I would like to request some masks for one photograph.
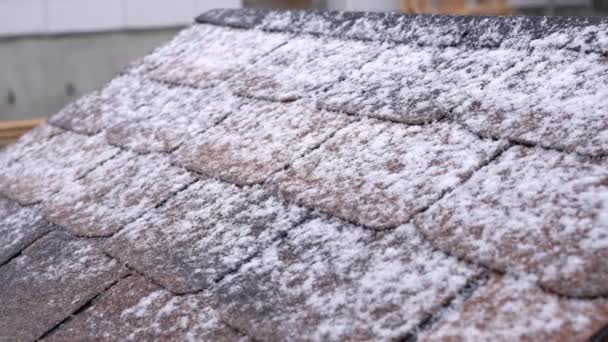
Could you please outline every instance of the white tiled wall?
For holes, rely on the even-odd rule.
[[[191,23],[197,15],[210,9],[217,8],[240,7],[242,0],[0,0],[0,35],[17,35],[37,33],[60,33],[67,32],[100,31],[111,29],[175,26]]]

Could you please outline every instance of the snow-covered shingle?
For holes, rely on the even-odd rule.
[[[452,339],[459,340],[578,339],[607,336],[607,228],[608,83],[608,22],[607,18],[477,17],[305,11],[286,12],[242,9],[210,11],[168,43],[127,67],[117,78],[72,104],[14,145],[0,150],[0,197],[0,233],[0,339],[33,340],[42,335],[57,340],[327,340]],[[80,240],[66,233],[95,238]]]
[[[499,142],[482,140],[455,125],[440,123],[422,126],[410,126],[369,119],[365,119],[347,126],[319,148],[303,158],[299,159],[287,170],[279,174],[272,180],[283,197],[293,199],[308,207],[371,227],[382,228],[392,228],[408,221],[417,213],[441,197],[444,192],[457,186],[473,172],[497,153],[504,145]]]
[[[0,268],[0,322],[0,340],[36,340],[118,279],[125,274],[125,269],[115,261],[105,256],[96,246],[94,242],[73,239],[63,232],[53,232],[34,243],[18,257]]]
[[[93,135],[114,124],[127,120],[135,120],[147,118],[155,111],[162,109],[163,103],[167,96],[165,87],[141,77],[127,76],[121,76],[112,80],[102,88],[90,93],[71,103],[58,113],[48,119],[51,124],[77,133]]]
[[[303,219],[305,211],[292,205],[288,205],[271,196],[258,186],[240,188],[236,186],[213,180],[200,180],[167,202],[163,207],[153,210],[128,226],[111,240],[106,249],[109,253],[156,280],[171,291],[181,293],[198,291],[211,285],[225,274],[238,268],[240,264],[266,247],[279,236],[287,231]]]
[[[52,127],[53,134],[48,134],[50,129],[40,128],[30,133],[16,144],[9,147],[2,159],[6,160],[0,173],[0,193],[23,204],[31,204],[44,201],[57,192],[65,188],[68,184],[85,175],[102,163],[117,154],[119,150],[107,144],[103,136],[99,135],[89,137],[66,131],[59,131]],[[17,158],[16,161],[10,162],[10,158]]]
[[[196,89],[179,86],[156,84],[155,87],[162,89],[157,97],[138,110],[145,110],[148,116],[144,118],[134,118],[120,122],[108,128],[106,132],[106,138],[112,144],[143,153],[150,152],[170,152],[186,141],[194,140],[196,135],[211,127],[239,108],[241,101],[231,94],[230,90],[224,87],[220,87],[209,89]]]
[[[218,287],[211,289],[211,300],[224,320],[255,339],[276,340],[291,340],[304,335],[313,340],[385,340],[401,336],[417,325],[458,291],[477,271],[440,252],[432,250],[410,224],[393,231],[378,233],[332,219],[316,218],[289,231],[286,238],[276,243],[241,268],[239,272],[226,278]]]
[[[570,299],[547,293],[525,279],[518,279],[506,276],[493,276],[489,283],[476,291],[461,307],[449,310],[429,333],[419,336],[419,341],[573,341],[588,341],[595,331],[599,331],[608,319],[608,300],[603,298],[592,300]]]
[[[40,208],[36,207],[23,207],[13,201],[0,197],[0,265],[4,264],[12,257],[16,255],[31,243],[51,230],[51,226],[45,220]]]
[[[467,70],[469,77],[459,77],[456,72],[452,93],[469,97],[456,106],[454,112],[458,119],[475,131],[487,136],[510,139],[547,147],[577,152],[596,156],[608,154],[608,59],[603,55],[565,50],[553,51],[540,47],[528,54],[515,53],[510,51],[499,51],[491,53],[463,51],[453,57],[455,61],[453,70]],[[489,60],[491,54],[493,58],[491,63],[483,62]],[[468,64],[466,69],[457,66]]]
[[[142,65],[136,72],[162,81],[193,86],[203,88],[216,85],[229,78],[257,59],[285,43],[291,35],[282,33],[270,34],[255,30],[245,30],[209,25],[195,25],[181,32],[174,40],[143,59]]]
[[[435,245],[448,252],[499,270],[533,275],[545,287],[565,295],[576,296],[598,296],[608,294],[608,166],[604,160],[591,160],[573,155],[537,148],[513,147],[507,151],[495,162],[476,173],[467,183],[444,198],[417,219],[419,226]]]
[[[196,296],[175,296],[170,292],[148,282],[145,278],[137,276],[129,276],[121,281],[95,300],[93,304],[79,315],[62,325],[46,338],[45,341],[102,340],[160,340],[213,341],[247,341],[247,339],[221,322],[217,313],[212,310],[202,299]]]
[[[314,105],[301,101],[289,103],[279,103],[257,100],[243,100],[243,105],[235,110],[225,121],[188,141],[175,153],[177,162],[188,169],[238,184],[248,184],[261,183],[268,177],[286,166],[307,151],[319,145],[336,131],[353,120],[350,116],[316,109]]]
[[[132,152],[121,152],[114,158],[108,161],[91,172],[85,177],[76,181],[66,182],[63,190],[42,203],[50,221],[78,235],[93,237],[112,235],[126,224],[163,202],[190,183],[194,181],[194,177],[184,169],[171,165],[167,156],[162,154],[138,155]]]
[[[290,39],[287,43],[251,65],[242,73],[231,80],[231,85],[236,92],[245,96],[282,101],[288,101],[310,96],[339,81],[354,70],[359,69],[364,63],[373,58],[387,46],[381,44],[350,41],[311,36],[299,36]]]
[[[353,69],[347,74],[343,82],[335,82],[326,92],[321,95],[321,103],[324,107],[349,113],[416,124],[427,122],[440,118],[448,114],[450,107],[440,96],[444,92],[454,86],[441,77],[436,49],[405,45],[399,45],[383,51],[378,57],[359,68]]]

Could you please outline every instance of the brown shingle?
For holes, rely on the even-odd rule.
[[[62,325],[44,340],[49,341],[136,340],[177,340],[222,341],[248,341],[245,337],[235,332],[220,321],[218,315],[200,298],[196,296],[186,296],[178,297],[138,276],[131,276],[122,280],[108,291],[94,301],[93,305],[77,316]]]
[[[586,341],[608,321],[608,299],[586,300],[569,299],[546,293],[534,285],[523,279],[516,279],[506,276],[493,276],[487,285],[477,290],[462,306],[447,313],[429,333],[418,339],[422,341],[576,341]]]
[[[162,109],[166,87],[140,77],[122,76],[112,80],[102,88],[84,96],[65,107],[63,110],[49,118],[49,122],[54,125],[81,134],[93,135],[114,124],[127,120],[140,120],[148,117],[155,111]]]
[[[161,99],[145,105],[145,111],[149,114],[145,120],[139,119],[126,120],[109,127],[106,133],[106,138],[111,144],[143,153],[152,152],[170,152],[186,141],[196,140],[196,135],[211,127],[239,108],[242,101],[231,94],[230,90],[223,87],[202,90],[177,86],[157,85],[162,94]]]
[[[177,162],[189,169],[237,184],[252,184],[264,182],[269,176],[283,168],[307,151],[319,145],[337,130],[352,121],[351,117],[317,109],[312,105],[303,102],[281,103],[253,100],[243,100],[246,102],[223,122],[185,143],[184,147],[176,152]]]
[[[96,248],[95,243],[71,238],[64,233],[54,232],[37,241],[23,252],[23,254],[0,269],[0,320],[0,340],[33,340],[39,337],[74,312],[81,306],[125,274],[125,270],[119,266],[117,262],[105,256]]]
[[[231,80],[237,93],[252,97],[282,101],[294,100],[309,96],[315,92],[320,91],[334,83],[339,82],[342,78],[353,70],[360,68],[366,61],[373,58],[387,46],[381,44],[350,41],[310,36],[299,36],[292,39],[287,43],[261,59]]]
[[[238,273],[228,276],[218,287],[210,289],[214,305],[226,321],[256,339],[271,340],[291,340],[303,336],[312,340],[381,340],[399,337],[417,325],[459,290],[477,271],[431,248],[409,224],[394,231],[379,234],[332,219],[317,218],[289,231],[286,239],[279,241],[242,267]]]
[[[507,271],[528,273],[536,276],[543,285],[562,294],[574,296],[595,296],[608,294],[608,246],[607,215],[608,174],[605,161],[595,161],[567,154],[535,148],[514,147],[502,155],[497,161],[477,173],[463,186],[444,198],[418,219],[419,225],[434,244],[449,252],[486,265],[490,267]]]
[[[50,221],[78,235],[91,237],[106,236],[113,234],[125,225],[163,202],[195,179],[186,170],[170,165],[168,157],[162,154],[139,155],[132,152],[120,152],[116,157],[108,161],[91,172],[85,177],[77,181],[67,182],[63,190],[47,200],[43,204]]]
[[[424,16],[380,13],[284,12],[243,9],[210,11],[166,45],[133,64],[99,90],[74,103],[16,144],[0,151],[0,194],[11,200],[0,205],[0,275],[0,339],[32,340],[49,331],[54,339],[141,339],[372,340],[451,337],[475,340],[580,339],[608,332],[606,309],[606,298],[608,234],[606,157],[608,149],[608,19],[568,18]],[[119,282],[126,272],[119,264],[130,269],[133,277]],[[94,239],[73,238],[65,231]]]
[[[268,34],[253,30],[243,30],[207,25],[196,25],[183,31],[171,42],[145,58],[141,67],[137,68],[136,73],[148,69],[150,78],[172,83],[190,85],[202,88],[217,85],[222,81],[231,77],[253,61],[285,43],[290,36],[282,33]]]
[[[108,145],[103,137],[99,135],[89,137],[65,131],[42,137],[37,136],[39,129],[9,148],[8,154],[20,156],[18,162],[10,163],[4,167],[0,176],[0,193],[23,204],[30,204],[39,202],[47,199],[52,195],[61,190],[68,184],[83,176],[105,161],[114,156],[119,150]]]
[[[278,201],[258,186],[240,188],[232,185],[213,180],[201,180],[170,200],[162,207],[152,211],[128,226],[111,240],[107,248],[109,253],[156,280],[171,291],[181,293],[198,291],[212,285],[224,275],[239,267],[241,263],[265,248],[274,240],[302,220],[305,214],[304,210]]]
[[[298,160],[286,171],[276,176],[273,182],[284,197],[295,199],[306,206],[371,227],[388,228],[407,222],[416,213],[441,197],[442,193],[456,186],[498,151],[504,145],[499,142],[483,141],[456,126],[443,123],[421,126],[409,126],[369,119],[354,123],[340,131],[317,150]]]

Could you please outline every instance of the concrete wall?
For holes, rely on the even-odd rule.
[[[241,7],[242,0],[0,0],[0,36],[31,34],[44,34],[76,32],[88,32],[137,28],[168,27],[183,25],[191,23],[196,15],[213,8],[228,7]]]
[[[131,32],[113,32],[70,35],[36,36],[0,39],[0,121],[5,120],[23,119],[48,116],[55,113],[68,103],[82,94],[91,91],[110,79],[128,63],[146,54],[175,35],[178,28]]]

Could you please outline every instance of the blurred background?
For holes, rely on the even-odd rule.
[[[69,102],[107,81],[129,62],[149,52],[155,47],[168,40],[180,29],[191,22],[196,15],[213,8],[224,7],[255,7],[346,10],[357,11],[401,11],[409,13],[449,13],[479,15],[483,14],[500,15],[528,14],[539,15],[605,15],[608,11],[608,0],[377,0],[373,1],[351,0],[125,0],[0,0],[0,141],[5,130],[25,129],[36,121],[14,121],[19,120],[43,118],[56,112]]]

